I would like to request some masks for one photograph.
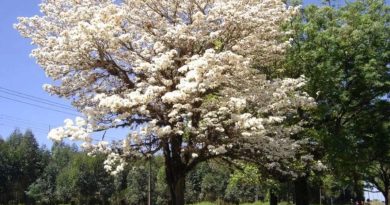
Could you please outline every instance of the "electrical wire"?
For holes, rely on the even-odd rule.
[[[25,104],[36,107],[43,109],[49,110],[61,113],[70,115],[74,116],[78,115],[76,113],[72,113],[65,111],[63,111],[56,109],[43,106],[31,103],[16,99],[3,96],[0,95],[0,98],[6,99],[12,101],[20,103]]]
[[[50,125],[46,123],[38,121],[25,119],[24,118],[20,118],[4,114],[1,114],[0,112],[0,120],[2,119],[14,121],[22,123],[32,124],[33,125],[37,125],[41,127],[50,127]]]
[[[49,128],[44,128],[38,127],[31,125],[22,124],[18,123],[17,124],[13,122],[6,121],[0,120],[0,124],[10,125],[11,126],[15,126],[17,127],[22,125],[22,127],[27,127],[36,129],[41,131],[48,132],[49,130]]]
[[[0,126],[1,127],[7,127],[15,129],[22,127],[22,128],[29,129],[33,130],[33,133],[44,134],[42,135],[47,135],[48,133],[49,132],[45,131],[31,127],[25,126],[17,126],[12,124],[2,123],[1,121]]]
[[[69,112],[64,110],[67,110],[75,112],[71,107],[66,105],[45,99],[6,88],[0,86],[0,92],[4,94],[10,95],[12,96],[8,96],[0,95],[0,98],[28,105],[42,109],[48,110],[61,113],[70,115],[75,116],[80,115],[78,114]],[[44,123],[40,123],[16,117],[3,114],[0,114],[0,126],[17,127],[21,125],[15,125],[18,124],[26,125],[22,127],[27,127],[33,129],[37,131],[41,134],[47,134],[51,126],[51,125]],[[107,139],[114,140],[121,140],[111,136]],[[93,139],[93,141],[101,141],[99,140]],[[44,104],[45,105],[40,105],[36,103]],[[32,102],[25,101],[27,100],[32,101]],[[21,97],[23,99],[17,99]],[[53,108],[47,106],[49,106],[55,107]],[[46,131],[46,127],[48,128]]]
[[[71,106],[63,104],[49,100],[31,95],[17,91],[6,88],[0,86],[0,92],[6,93],[10,95],[13,95],[18,97],[23,98],[37,102],[47,104],[53,106],[59,107],[65,109],[74,110]]]
[[[25,121],[20,120],[16,120],[4,118],[3,119],[0,115],[0,123],[3,122],[7,123],[22,124],[30,126],[35,126],[33,127],[45,130],[47,130],[51,127],[49,125],[47,126],[42,126],[35,123],[33,123]]]
[[[0,92],[16,97],[17,97],[28,100],[35,102],[40,103],[51,106],[62,109],[69,110],[73,111],[74,109],[67,107],[60,106],[55,104],[46,102],[41,100],[38,100],[31,98],[16,94],[14,94],[10,92],[4,91],[0,89]]]

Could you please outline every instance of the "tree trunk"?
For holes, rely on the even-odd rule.
[[[277,205],[278,203],[278,199],[274,190],[272,189],[269,190],[270,196],[270,205]]]
[[[384,186],[385,194],[384,192],[385,205],[390,205],[389,203],[390,195],[390,187],[388,177],[386,177],[384,181],[386,182],[384,182]]]
[[[184,205],[185,201],[184,199],[185,189],[185,177],[183,176],[184,177],[180,177],[176,183],[175,190],[175,198],[176,204],[174,205]]]
[[[307,177],[299,177],[294,181],[295,189],[295,193],[296,205],[309,205],[309,192],[307,182]]]
[[[167,184],[169,188],[171,198],[170,205],[184,205],[185,203],[184,197],[185,189],[185,185],[186,165],[183,163],[180,155],[181,151],[181,138],[173,138],[170,146],[165,143],[164,150],[165,166],[166,174],[166,178]]]
[[[184,205],[185,181],[185,174],[183,173],[176,173],[181,171],[177,170],[173,171],[172,168],[166,168],[166,176],[168,185],[170,192],[171,200],[170,204],[173,205]]]

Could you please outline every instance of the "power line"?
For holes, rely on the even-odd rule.
[[[43,109],[49,110],[61,113],[75,116],[77,115],[76,113],[72,113],[51,108],[35,104],[27,102],[20,100],[7,97],[3,96],[0,95],[0,98],[6,99],[12,101],[25,104],[36,107]]]
[[[43,122],[42,122],[34,120],[34,121],[22,118],[17,117],[4,114],[1,114],[0,112],[0,119],[4,119],[8,120],[17,121],[24,123],[33,124],[38,125],[44,127],[48,127],[51,125]]]
[[[23,93],[19,91],[12,90],[7,88],[5,88],[1,86],[0,85],[0,89],[7,90],[5,91],[13,92],[18,94],[27,96],[33,98],[49,102],[54,104],[58,104],[57,105],[66,107],[71,108],[71,106],[64,104],[63,104],[53,101],[38,97],[28,94]]]
[[[33,126],[23,125],[10,123],[8,122],[0,122],[0,125],[4,125],[17,127],[28,128],[36,130],[41,132],[48,133],[48,129],[44,129]]]
[[[65,105],[52,101],[26,94],[16,91],[11,90],[0,86],[0,92],[6,93],[6,94],[15,96],[21,98],[22,98],[36,102],[41,103],[59,108],[69,110],[74,110],[69,106]]]
[[[47,135],[48,133],[47,131],[43,131],[32,127],[22,126],[18,126],[10,124],[0,123],[0,127],[7,127],[15,129],[22,127],[23,128],[34,130],[34,133],[37,133]]]
[[[35,123],[29,122],[30,121],[19,120],[4,118],[0,115],[0,122],[14,123],[17,124],[25,124],[31,126],[33,126],[37,128],[47,130],[49,129],[49,125],[45,126]]]
[[[21,126],[29,127],[41,130],[46,132],[47,130],[48,132],[49,128],[38,127],[33,125],[20,123],[16,122],[8,121],[0,120],[0,123],[5,123],[10,125]]]

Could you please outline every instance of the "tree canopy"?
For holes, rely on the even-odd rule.
[[[332,173],[342,178],[347,178],[354,186],[359,198],[363,198],[359,183],[363,185],[362,180],[380,185],[376,187],[384,194],[388,205],[388,197],[389,183],[389,171],[385,175],[389,163],[388,159],[390,147],[389,126],[389,118],[390,102],[388,98],[390,91],[390,74],[389,70],[390,54],[390,33],[389,22],[390,18],[389,7],[383,0],[369,0],[367,1],[347,2],[345,6],[338,8],[327,6],[319,7],[311,4],[302,10],[302,14],[296,17],[287,27],[293,30],[292,39],[292,46],[288,49],[285,61],[281,64],[286,68],[278,75],[286,75],[290,77],[305,75],[308,80],[305,88],[308,93],[316,99],[317,107],[313,114],[309,133],[321,144],[322,150],[317,150],[318,155],[322,155]],[[387,182],[378,183],[379,176]]]
[[[60,140],[66,137],[84,141],[83,147],[87,149],[104,150],[111,153],[105,163],[105,168],[115,174],[123,170],[124,158],[133,158],[162,151],[165,158],[167,180],[172,197],[172,204],[184,204],[184,176],[200,162],[218,157],[254,159],[265,167],[287,174],[291,172],[284,163],[292,161],[304,142],[290,137],[301,130],[304,121],[299,118],[298,111],[314,106],[314,99],[299,90],[305,83],[304,77],[267,80],[265,76],[252,67],[253,63],[267,65],[281,57],[288,43],[280,40],[286,33],[279,28],[293,16],[297,8],[287,6],[280,0],[233,0],[229,1],[215,0],[178,1],[170,0],[127,0],[117,3],[110,0],[86,0],[82,1],[54,0],[41,3],[42,16],[21,19],[16,27],[23,36],[30,38],[36,47],[32,54],[48,76],[58,82],[43,87],[50,93],[73,100],[73,105],[85,116],[65,121],[65,126],[52,130],[48,136],[54,140]],[[94,145],[89,133],[117,127],[128,127],[134,130],[119,143],[109,146],[105,141]],[[138,125],[140,131],[133,128]]]

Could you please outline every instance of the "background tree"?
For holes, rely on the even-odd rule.
[[[1,163],[0,167],[1,171],[0,178],[1,178],[0,187],[0,203],[6,203],[10,202],[17,203],[32,203],[25,193],[29,185],[31,184],[39,177],[47,163],[49,157],[47,152],[42,148],[40,148],[32,132],[28,130],[23,134],[17,129],[5,140],[1,140],[0,145],[0,159]]]
[[[10,188],[11,165],[10,163],[9,148],[8,144],[2,139],[1,138],[0,147],[0,203],[4,203],[7,201],[7,197],[8,193],[7,192],[9,186]]]
[[[99,155],[92,157],[89,156],[85,153],[77,153],[67,167],[62,170],[57,179],[57,193],[63,201],[72,201],[78,204],[108,204],[108,199],[112,194],[114,190],[113,182],[113,178],[104,170],[103,166],[104,156]]]
[[[49,158],[47,165],[44,169],[42,173],[36,181],[28,187],[27,195],[32,198],[37,202],[43,204],[56,204],[60,201],[59,192],[57,192],[57,177],[65,167],[67,167],[72,158],[77,152],[77,147],[74,145],[70,146],[63,143],[54,143],[51,149],[51,152],[46,154]]]
[[[383,125],[388,123],[388,113],[383,109],[379,112],[379,107],[387,109],[389,105],[388,96],[390,89],[390,83],[389,60],[390,56],[389,7],[382,0],[369,0],[367,1],[347,2],[345,6],[338,8],[327,6],[320,7],[312,5],[308,6],[302,10],[302,15],[296,18],[288,27],[294,30],[292,37],[292,46],[287,53],[287,57],[284,66],[286,71],[278,74],[292,77],[304,74],[309,79],[305,89],[311,96],[315,97],[318,106],[313,119],[313,137],[318,140],[323,148],[322,155],[326,157],[327,164],[334,174],[349,178],[353,184],[356,199],[362,200],[363,194],[362,182],[364,173],[370,173],[365,169],[372,166],[376,167],[379,161],[384,157],[388,156],[389,144],[389,137],[383,130]],[[380,173],[370,172],[376,176]]]
[[[263,200],[267,192],[266,184],[266,180],[261,179],[261,174],[256,166],[248,164],[243,164],[240,171],[240,169],[234,170],[234,173],[230,175],[229,182],[226,191],[225,196],[228,201],[239,203],[249,202],[247,201],[253,202],[259,200],[260,195]]]
[[[151,178],[151,200],[152,204],[156,204],[156,201],[159,194],[156,189],[157,184],[159,183],[158,178],[158,170],[163,167],[163,160],[161,156],[156,156],[151,162],[147,159],[134,162],[129,166],[129,171],[127,175],[127,182],[126,197],[130,204],[135,204],[133,205],[141,204],[148,205],[148,195],[149,189],[148,185],[149,181],[149,173]],[[165,183],[165,179],[163,178],[160,183]],[[151,167],[149,168],[149,162]],[[164,204],[160,202],[159,204]]]
[[[390,191],[390,117],[390,103],[386,101],[377,103],[377,104],[361,114],[366,116],[366,119],[361,121],[358,125],[356,132],[361,134],[364,141],[360,143],[364,146],[361,150],[363,150],[366,157],[367,162],[362,174],[365,181],[376,187],[383,195],[385,199],[385,204],[388,205],[390,197],[389,195]]]

